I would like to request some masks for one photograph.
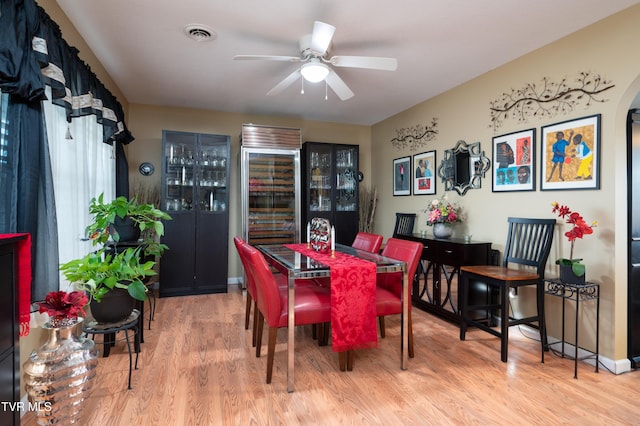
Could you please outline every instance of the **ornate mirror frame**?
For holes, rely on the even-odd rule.
[[[462,140],[459,140],[453,149],[444,150],[444,157],[437,171],[438,175],[442,180],[446,191],[456,190],[460,195],[465,195],[468,189],[474,189],[481,188],[481,179],[490,168],[490,159],[486,157],[480,147],[480,142],[469,144]]]

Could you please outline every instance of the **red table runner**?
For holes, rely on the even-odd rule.
[[[32,271],[31,270],[31,236],[27,233],[15,233],[13,234],[0,234],[0,239],[4,239],[16,237],[27,237],[18,241],[17,266],[17,279],[19,299],[18,302],[20,326],[20,336],[25,336],[29,334],[30,316],[31,290]]]
[[[376,264],[356,257],[336,251],[333,257],[330,252],[322,253],[314,251],[305,244],[286,244],[285,246],[291,249],[330,267],[331,289],[332,351],[339,352],[355,349],[377,347],[376,308]]]

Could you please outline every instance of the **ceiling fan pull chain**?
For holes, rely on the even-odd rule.
[[[302,78],[301,79],[301,92],[299,93],[304,94],[304,80],[306,79]]]
[[[324,82],[325,80],[325,100],[328,100],[328,84],[325,78]]]

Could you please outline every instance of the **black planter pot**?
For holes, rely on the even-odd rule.
[[[119,242],[133,242],[138,241],[141,233],[139,228],[135,222],[128,215],[123,218],[116,216],[114,223],[112,226],[112,235],[113,233],[113,229],[118,232],[119,238]]]
[[[585,278],[586,274],[581,276],[577,276],[573,271],[571,266],[567,265],[560,265],[560,278],[563,283],[585,285]]]
[[[94,319],[100,323],[112,323],[120,321],[129,317],[135,306],[135,300],[131,297],[126,289],[117,288],[112,290],[105,294],[99,303],[94,300],[91,300],[90,305],[91,312]]]

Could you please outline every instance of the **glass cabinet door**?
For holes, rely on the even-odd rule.
[[[228,168],[229,146],[226,136],[172,132],[167,131],[164,143],[164,151],[166,166],[164,188],[164,208],[168,211],[196,211],[219,212],[226,211],[228,203]]]
[[[336,211],[357,211],[358,187],[357,179],[358,177],[358,151],[354,148],[342,148],[338,145],[336,145]]]
[[[300,189],[299,176],[299,151],[248,149],[243,149],[242,153],[243,207],[243,226],[246,239],[250,244],[291,243],[298,241],[299,213],[299,205],[298,194]]]
[[[166,163],[164,189],[163,199],[165,204],[163,207],[168,211],[180,211],[191,210],[193,206],[194,196],[194,180],[195,164],[194,151],[196,148],[196,134],[176,133],[170,133],[170,137],[165,138],[164,153]]]
[[[201,135],[200,139],[198,169],[198,208],[200,211],[221,212],[227,210],[228,196],[227,188],[228,186],[228,161],[229,155],[227,142],[222,142],[214,135]]]
[[[332,171],[332,165],[334,161],[332,153],[331,145],[325,144],[317,144],[312,146],[307,154],[310,174],[309,185],[305,190],[309,191],[308,196],[309,204],[308,209],[312,212],[332,211],[332,190],[333,186]]]

